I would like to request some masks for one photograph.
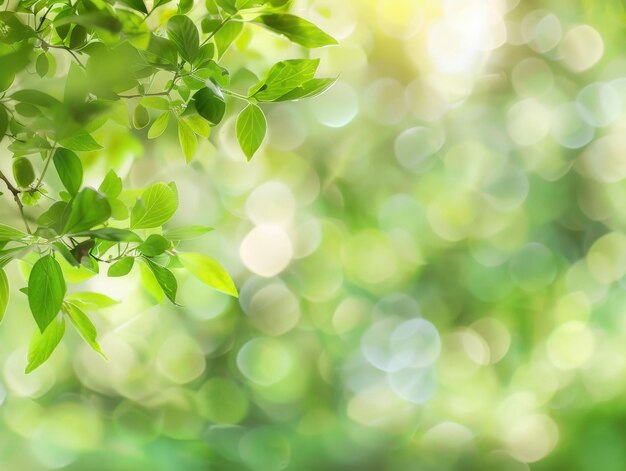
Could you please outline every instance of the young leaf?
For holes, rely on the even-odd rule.
[[[157,234],[151,234],[142,244],[137,247],[137,250],[143,254],[149,257],[154,257],[159,255],[165,252],[170,246],[170,242],[162,236]]]
[[[68,295],[65,300],[70,301],[85,310],[100,309],[110,307],[119,303],[119,302],[103,294],[92,292],[81,292]]]
[[[168,240],[173,241],[189,240],[195,238],[200,237],[213,230],[213,228],[206,226],[200,226],[197,225],[193,226],[189,226],[170,229],[164,231],[164,235]]]
[[[240,22],[228,22],[214,35],[214,39],[219,59],[223,56],[230,46],[239,35],[243,29],[243,24]]]
[[[172,272],[166,268],[159,265],[147,258],[142,258],[150,269],[159,285],[167,297],[172,303],[176,304],[176,296],[178,284],[176,279]]]
[[[10,226],[6,225],[0,223],[0,241],[20,240],[31,237],[28,234],[21,231]]]
[[[337,41],[332,37],[313,24],[303,19],[291,14],[266,14],[255,18],[254,22],[258,23],[275,32],[283,35],[293,42],[308,48],[315,48],[337,44]]]
[[[154,139],[162,135],[165,131],[169,122],[170,114],[169,112],[165,112],[156,119],[151,126],[148,131],[148,139]]]
[[[159,182],[152,185],[147,189],[143,193],[131,211],[131,228],[138,229],[154,228],[162,225],[172,217],[178,206],[178,197],[176,191],[171,187],[164,183]]]
[[[60,144],[64,147],[71,150],[76,151],[92,151],[102,149],[102,146],[96,142],[94,138],[85,130],[81,130],[72,136],[64,139],[60,140]]]
[[[28,355],[28,363],[24,373],[30,373],[46,361],[51,355],[56,348],[63,336],[65,331],[65,322],[63,318],[59,320],[54,320],[48,324],[43,332],[36,330],[31,340]]]
[[[60,265],[50,254],[39,259],[34,265],[31,271],[28,282],[28,299],[30,308],[34,318],[42,333],[59,312],[66,292],[66,285]]]
[[[195,133],[199,136],[205,139],[209,137],[211,132],[211,128],[208,122],[199,115],[194,114],[185,117],[184,119],[185,121],[193,131]]]
[[[238,292],[230,276],[224,268],[214,259],[205,255],[197,253],[183,253],[179,252],[178,256],[185,268],[189,270],[191,274],[207,285],[217,290],[238,298]]]
[[[35,175],[33,166],[31,162],[28,158],[22,157],[17,157],[13,162],[13,174],[16,182],[19,187],[24,188],[28,187],[35,179]]]
[[[221,90],[211,82],[208,82],[208,86],[199,90],[194,94],[193,99],[195,107],[199,115],[201,116],[213,125],[219,124],[223,118],[225,113],[225,102]]]
[[[255,86],[251,91],[253,96],[260,101],[273,101],[314,78],[315,73],[319,65],[319,59],[294,59],[285,61],[279,62],[271,68],[266,79]]]
[[[64,233],[76,233],[88,230],[95,226],[108,220],[111,215],[111,208],[105,196],[91,188],[84,188],[81,192],[77,194],[70,204],[69,213],[64,229]]]
[[[141,104],[147,108],[157,109],[160,110],[165,111],[169,110],[170,106],[169,101],[165,98],[158,96],[144,96],[140,101]]]
[[[282,96],[274,100],[276,102],[289,101],[293,101],[302,99],[315,97],[323,93],[335,83],[336,79],[328,78],[324,79],[313,79],[306,82]]]
[[[188,163],[192,160],[197,148],[197,140],[196,136],[190,126],[183,120],[179,118],[178,123],[178,135],[180,144],[187,163]]]
[[[107,227],[99,229],[80,232],[71,234],[76,237],[89,237],[96,238],[101,240],[118,242],[122,241],[125,242],[142,242],[142,239],[135,233],[127,229]]]
[[[137,129],[141,129],[145,127],[149,124],[150,120],[149,114],[146,108],[142,104],[138,104],[135,108],[133,115],[133,126]]]
[[[62,148],[58,148],[55,152],[53,158],[54,164],[60,179],[70,195],[75,196],[78,192],[82,184],[83,176],[83,168],[80,159],[75,153],[70,150]]]
[[[71,321],[81,336],[93,350],[100,354],[105,358],[106,358],[102,351],[100,346],[97,341],[97,332],[95,327],[91,321],[84,312],[79,309],[79,307],[72,303],[66,303],[66,312]]]
[[[198,51],[199,45],[199,36],[197,28],[191,19],[183,15],[175,15],[167,22],[167,32],[168,36],[175,44],[181,57],[186,61],[192,63]]]
[[[128,256],[122,258],[111,265],[108,270],[106,274],[110,277],[122,277],[127,275],[133,269],[135,257]]]
[[[100,192],[105,194],[109,198],[116,198],[121,193],[122,189],[122,181],[113,170],[110,170],[105,177],[99,188]]]
[[[9,297],[9,288],[8,279],[6,274],[4,270],[0,268],[0,322],[3,318],[8,305]]]
[[[262,143],[266,133],[267,127],[266,119],[262,110],[256,105],[251,103],[239,114],[236,125],[237,138],[242,149],[249,161]]]

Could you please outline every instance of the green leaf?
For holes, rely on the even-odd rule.
[[[187,163],[189,163],[193,158],[197,149],[197,139],[192,129],[183,119],[178,119],[178,135],[180,144]]]
[[[95,139],[86,131],[82,130],[77,133],[67,138],[59,140],[59,143],[64,147],[71,150],[76,151],[92,151],[102,149],[102,146],[95,141]]]
[[[293,42],[308,48],[315,48],[337,44],[336,40],[316,26],[308,21],[291,14],[266,14],[255,18],[254,22],[258,23],[275,32],[283,35]]]
[[[28,234],[10,226],[6,225],[0,223],[0,241],[21,240],[32,237]]]
[[[131,211],[131,229],[142,229],[158,227],[162,225],[170,219],[176,211],[178,204],[178,197],[176,191],[170,186],[161,182],[152,185],[147,189],[143,193]]]
[[[33,89],[23,89],[16,92],[12,94],[12,98],[17,101],[34,105],[46,108],[55,106],[60,104],[59,100],[46,93]]]
[[[22,188],[28,187],[35,179],[35,175],[33,166],[31,162],[28,158],[23,157],[19,157],[14,159],[12,168],[14,177],[18,186]]]
[[[141,0],[118,0],[122,3],[128,6],[137,11],[147,14],[148,12],[146,7],[143,1]]]
[[[49,358],[60,342],[65,332],[65,321],[62,317],[60,320],[55,320],[49,323],[43,332],[36,330],[31,340],[28,355],[28,363],[24,373],[30,373],[45,362]]]
[[[167,239],[171,241],[175,241],[188,240],[200,237],[213,230],[213,228],[207,226],[193,225],[192,226],[188,226],[170,229],[164,231],[164,235]]]
[[[146,96],[141,99],[140,102],[142,105],[148,108],[156,109],[165,111],[169,110],[170,106],[169,101],[165,98],[158,96]]]
[[[178,6],[178,13],[183,14],[188,13],[192,8],[194,4],[194,0],[180,0]]]
[[[133,269],[135,257],[129,256],[128,257],[124,257],[112,264],[107,271],[107,275],[110,277],[120,277],[125,276]]]
[[[225,102],[221,90],[211,82],[208,83],[211,85],[199,90],[194,94],[193,99],[196,110],[198,114],[208,121],[212,125],[216,125],[220,123],[224,116],[225,112]]]
[[[208,122],[199,115],[194,114],[185,117],[184,120],[189,126],[193,131],[194,133],[203,138],[206,139],[210,136],[211,128]]]
[[[122,189],[122,181],[120,177],[112,170],[110,170],[105,177],[99,188],[100,192],[105,194],[109,198],[116,198],[121,193]]]
[[[71,321],[81,336],[91,348],[106,358],[102,351],[100,346],[97,341],[97,332],[95,327],[91,321],[83,311],[76,305],[72,303],[66,303],[66,312]]]
[[[169,122],[170,114],[169,112],[165,112],[158,117],[153,123],[148,131],[148,139],[154,139],[160,136],[164,133],[167,128]]]
[[[213,37],[216,46],[218,58],[219,60],[224,55],[230,46],[237,38],[243,29],[243,23],[239,22],[229,22],[224,25]]]
[[[75,237],[91,237],[106,241],[125,242],[142,242],[142,240],[135,232],[126,229],[106,227],[99,229],[79,232],[72,234]]]
[[[31,271],[28,282],[28,299],[30,308],[34,318],[42,333],[51,322],[52,322],[60,310],[66,291],[66,285],[60,265],[50,254],[39,259],[34,265]]]
[[[324,79],[320,78],[321,79],[313,79],[306,82],[282,96],[274,100],[276,102],[289,101],[293,101],[302,99],[315,97],[321,94],[331,87],[335,83],[337,79],[328,78]]]
[[[168,299],[173,303],[176,304],[176,297],[178,284],[176,279],[172,272],[166,268],[159,265],[147,258],[142,258],[150,269],[159,285]]]
[[[86,42],[87,36],[87,30],[84,26],[80,25],[76,25],[73,29],[70,35],[70,41],[69,45],[70,49],[77,49],[81,47]]]
[[[183,15],[175,15],[167,22],[167,32],[168,36],[175,44],[181,57],[186,61],[192,63],[198,51],[199,45],[199,36],[197,28],[191,19]]]
[[[135,108],[133,115],[133,120],[132,118],[133,126],[137,129],[141,129],[147,126],[150,121],[150,117],[147,109],[142,104],[138,104]]]
[[[160,235],[156,234],[151,234],[142,244],[137,247],[137,250],[143,254],[150,257],[154,257],[159,255],[163,253],[170,247],[170,243],[167,239]]]
[[[7,128],[8,130],[9,121],[9,117],[5,107],[1,105],[0,106],[0,142],[6,134]]]
[[[64,227],[64,233],[76,233],[88,230],[97,225],[106,222],[111,216],[111,208],[105,196],[91,188],[85,188],[78,193],[70,203],[69,211],[69,215]]]
[[[4,270],[0,268],[0,322],[3,318],[8,305],[9,297],[9,287],[8,278]]]
[[[83,168],[80,159],[75,153],[70,150],[62,148],[58,148],[55,152],[53,158],[54,164],[60,179],[70,195],[75,196],[78,192],[82,184],[83,178]]]
[[[258,83],[251,91],[253,96],[260,101],[273,101],[281,97],[310,80],[314,78],[315,73],[319,65],[319,59],[293,59],[276,63],[270,70],[267,77],[264,81]]]
[[[256,105],[251,103],[239,114],[236,125],[237,138],[242,149],[249,161],[262,143],[266,134],[267,124],[265,116],[262,110]]]
[[[43,78],[48,73],[49,67],[49,62],[46,53],[42,53],[37,57],[35,69],[38,75]]]
[[[234,283],[225,269],[214,259],[205,255],[197,253],[183,253],[179,252],[178,256],[184,267],[192,274],[202,282],[215,289],[238,298],[238,293]]]
[[[80,292],[71,294],[66,297],[66,300],[86,310],[103,309],[118,304],[119,302],[103,294],[92,292]]]

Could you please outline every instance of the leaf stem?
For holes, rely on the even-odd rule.
[[[239,11],[237,11],[227,17],[217,26],[215,30],[211,32],[207,38],[200,44],[200,48],[204,45],[216,35],[238,12]]]
[[[37,190],[39,189],[46,174],[49,167],[50,162],[52,159],[56,146],[56,142],[55,142],[50,150],[45,162],[44,167],[40,176],[34,188]]]
[[[4,174],[1,170],[0,172],[0,179],[4,181],[8,189],[13,195],[15,201],[18,207],[21,216],[25,225],[28,234],[32,234],[27,220],[24,212],[23,205],[18,195],[22,192],[12,184]]]

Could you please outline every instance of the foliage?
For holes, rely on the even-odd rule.
[[[63,337],[67,318],[91,347],[101,353],[94,326],[79,305],[81,298],[99,296],[93,292],[67,296],[65,271],[75,267],[95,277],[105,264],[107,277],[125,277],[140,263],[168,300],[176,304],[178,283],[174,272],[185,269],[211,287],[237,297],[235,285],[223,267],[210,256],[180,251],[181,243],[211,230],[201,226],[164,228],[179,206],[176,183],[156,182],[141,190],[124,189],[122,179],[112,170],[101,177],[98,189],[84,185],[83,156],[103,147],[93,136],[93,132],[112,123],[134,129],[152,139],[158,139],[169,126],[176,126],[183,154],[189,163],[196,153],[198,139],[208,139],[212,127],[219,125],[230,110],[232,98],[246,103],[238,118],[237,137],[246,156],[250,160],[264,140],[267,124],[260,104],[316,96],[328,88],[334,80],[314,78],[320,60],[292,59],[278,62],[244,94],[233,90],[242,86],[233,79],[233,73],[220,65],[221,58],[247,25],[265,28],[309,49],[335,44],[335,40],[309,22],[288,13],[289,0],[207,0],[202,6],[183,0],[174,6],[170,0],[158,0],[150,7],[142,0],[24,0],[8,2],[0,17],[0,138],[9,140],[8,149],[12,155],[13,178],[0,172],[9,193],[3,196],[14,200],[23,220],[24,230],[0,223],[0,317],[8,307],[9,282],[3,267],[15,258],[33,264],[25,292],[37,328],[29,349],[27,373],[44,363]],[[55,171],[63,187],[57,196],[50,182]]]

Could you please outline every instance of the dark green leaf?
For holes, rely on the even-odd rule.
[[[194,105],[197,112],[210,123],[213,125],[219,124],[223,118],[225,113],[225,102],[221,90],[215,85],[210,82],[208,86],[196,92],[193,97]]]
[[[63,229],[65,233],[77,233],[88,230],[97,225],[105,222],[111,217],[111,208],[105,196],[91,188],[84,188],[70,203],[68,218]]]
[[[123,242],[142,242],[142,239],[135,233],[127,229],[106,227],[104,228],[88,231],[80,232],[72,234],[75,237],[90,237],[108,241]]]
[[[51,322],[52,322],[60,310],[66,291],[66,285],[60,265],[50,254],[39,259],[34,265],[31,271],[28,282],[28,299],[30,308],[34,318],[42,333]]]
[[[147,9],[143,1],[144,0],[118,0],[122,3],[125,4],[135,10],[146,14],[148,13]]]
[[[199,36],[197,28],[191,19],[183,15],[175,15],[167,22],[167,32],[168,36],[175,44],[181,57],[188,62],[192,63],[199,49]]]
[[[144,260],[150,269],[159,285],[167,297],[172,303],[176,304],[176,296],[178,284],[176,279],[172,272],[166,268],[144,257]]]

